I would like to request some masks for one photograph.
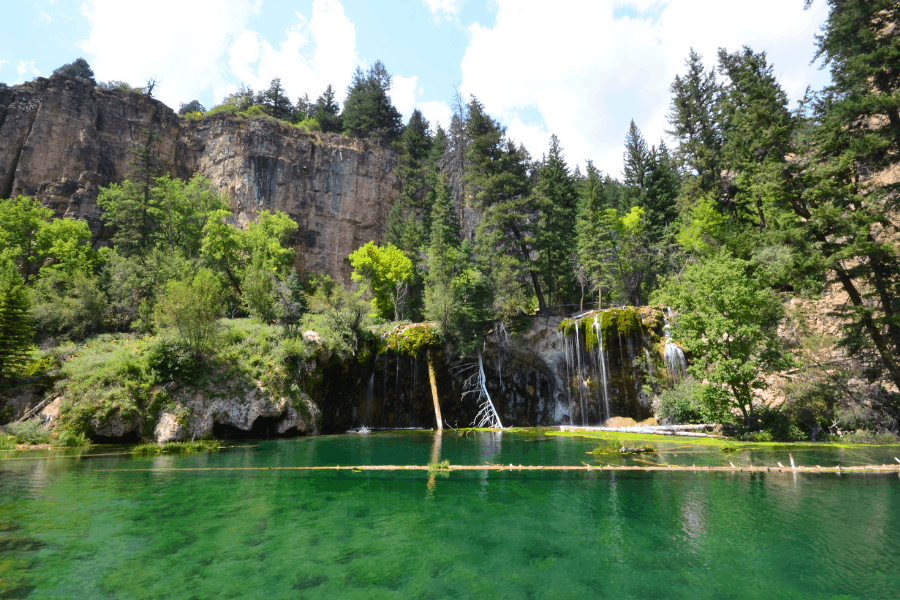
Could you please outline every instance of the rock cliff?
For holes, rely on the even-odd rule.
[[[159,136],[157,149],[160,160],[171,175],[184,178],[200,173],[229,195],[237,224],[247,224],[260,210],[282,210],[300,224],[297,236],[298,267],[306,271],[326,272],[337,278],[349,277],[348,254],[370,240],[381,240],[387,215],[398,195],[395,171],[397,153],[362,140],[308,132],[264,118],[250,120],[222,113],[199,121],[186,122],[161,102],[140,93],[94,89],[80,80],[55,75],[12,88],[0,84],[0,198],[21,195],[36,197],[59,215],[88,221],[99,244],[107,238],[96,202],[101,187],[124,180],[129,172],[130,151],[142,141],[142,127],[152,124]]]

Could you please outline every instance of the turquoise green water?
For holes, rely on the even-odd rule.
[[[0,461],[0,598],[669,598],[897,598],[900,587],[900,479],[895,475],[812,475],[678,472],[459,472],[431,475],[425,472],[172,471],[184,467],[251,467],[349,464],[425,464],[437,458],[456,464],[596,464],[588,440],[502,433],[445,434],[438,445],[430,431],[278,440],[212,454],[129,458],[104,447],[79,456],[17,453]],[[728,454],[672,445],[657,457],[632,457],[624,461],[662,461],[680,464],[773,464],[788,457],[781,451]],[[793,453],[800,464],[854,464],[891,462],[898,448],[862,450],[812,450]],[[603,463],[624,460],[603,456]]]

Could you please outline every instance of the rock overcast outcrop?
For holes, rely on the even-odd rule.
[[[348,254],[369,240],[382,240],[389,210],[399,195],[395,169],[398,155],[392,149],[333,134],[310,133],[267,118],[247,119],[223,113],[197,121],[183,121],[171,108],[148,96],[132,92],[97,89],[78,79],[56,76],[13,87],[0,85],[0,199],[22,195],[36,198],[62,216],[88,221],[98,244],[109,236],[102,224],[96,200],[102,186],[128,178],[130,151],[143,142],[142,127],[153,124],[159,137],[157,148],[160,160],[172,176],[188,178],[197,173],[208,178],[229,197],[236,225],[245,225],[263,210],[282,210],[298,223],[299,229],[294,242],[298,252],[298,268],[308,272],[325,272],[340,280],[349,278]]]

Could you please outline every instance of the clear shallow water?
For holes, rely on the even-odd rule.
[[[199,455],[146,457],[98,456],[112,450],[99,448],[79,457],[19,453],[0,462],[0,598],[670,598],[896,598],[900,584],[900,483],[898,476],[627,472],[455,472],[448,475],[419,472],[171,471],[183,467],[252,467],[351,464],[422,464],[444,458],[455,464],[598,464],[587,452],[596,443],[576,438],[485,433],[443,434],[439,446],[429,431],[263,441],[258,448]],[[682,464],[787,464],[785,450],[723,454],[713,448],[666,446],[660,456],[623,459]],[[792,451],[799,464],[887,463],[899,449]],[[606,455],[600,463],[624,460]]]

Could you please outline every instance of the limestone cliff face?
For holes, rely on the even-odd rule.
[[[337,278],[348,277],[347,255],[365,242],[382,238],[387,214],[398,195],[395,174],[396,152],[366,142],[335,135],[312,134],[266,119],[249,120],[221,114],[198,122],[185,122],[165,105],[143,94],[93,89],[80,80],[57,76],[14,87],[0,86],[0,198],[21,195],[35,197],[62,216],[86,220],[100,243],[107,238],[96,202],[101,187],[124,180],[129,172],[130,151],[146,140],[142,127],[152,124],[160,138],[157,147],[160,160],[173,176],[186,178],[198,173],[207,177],[229,196],[237,224],[247,224],[260,210],[281,210],[298,222],[298,266],[303,270],[326,272]]]

